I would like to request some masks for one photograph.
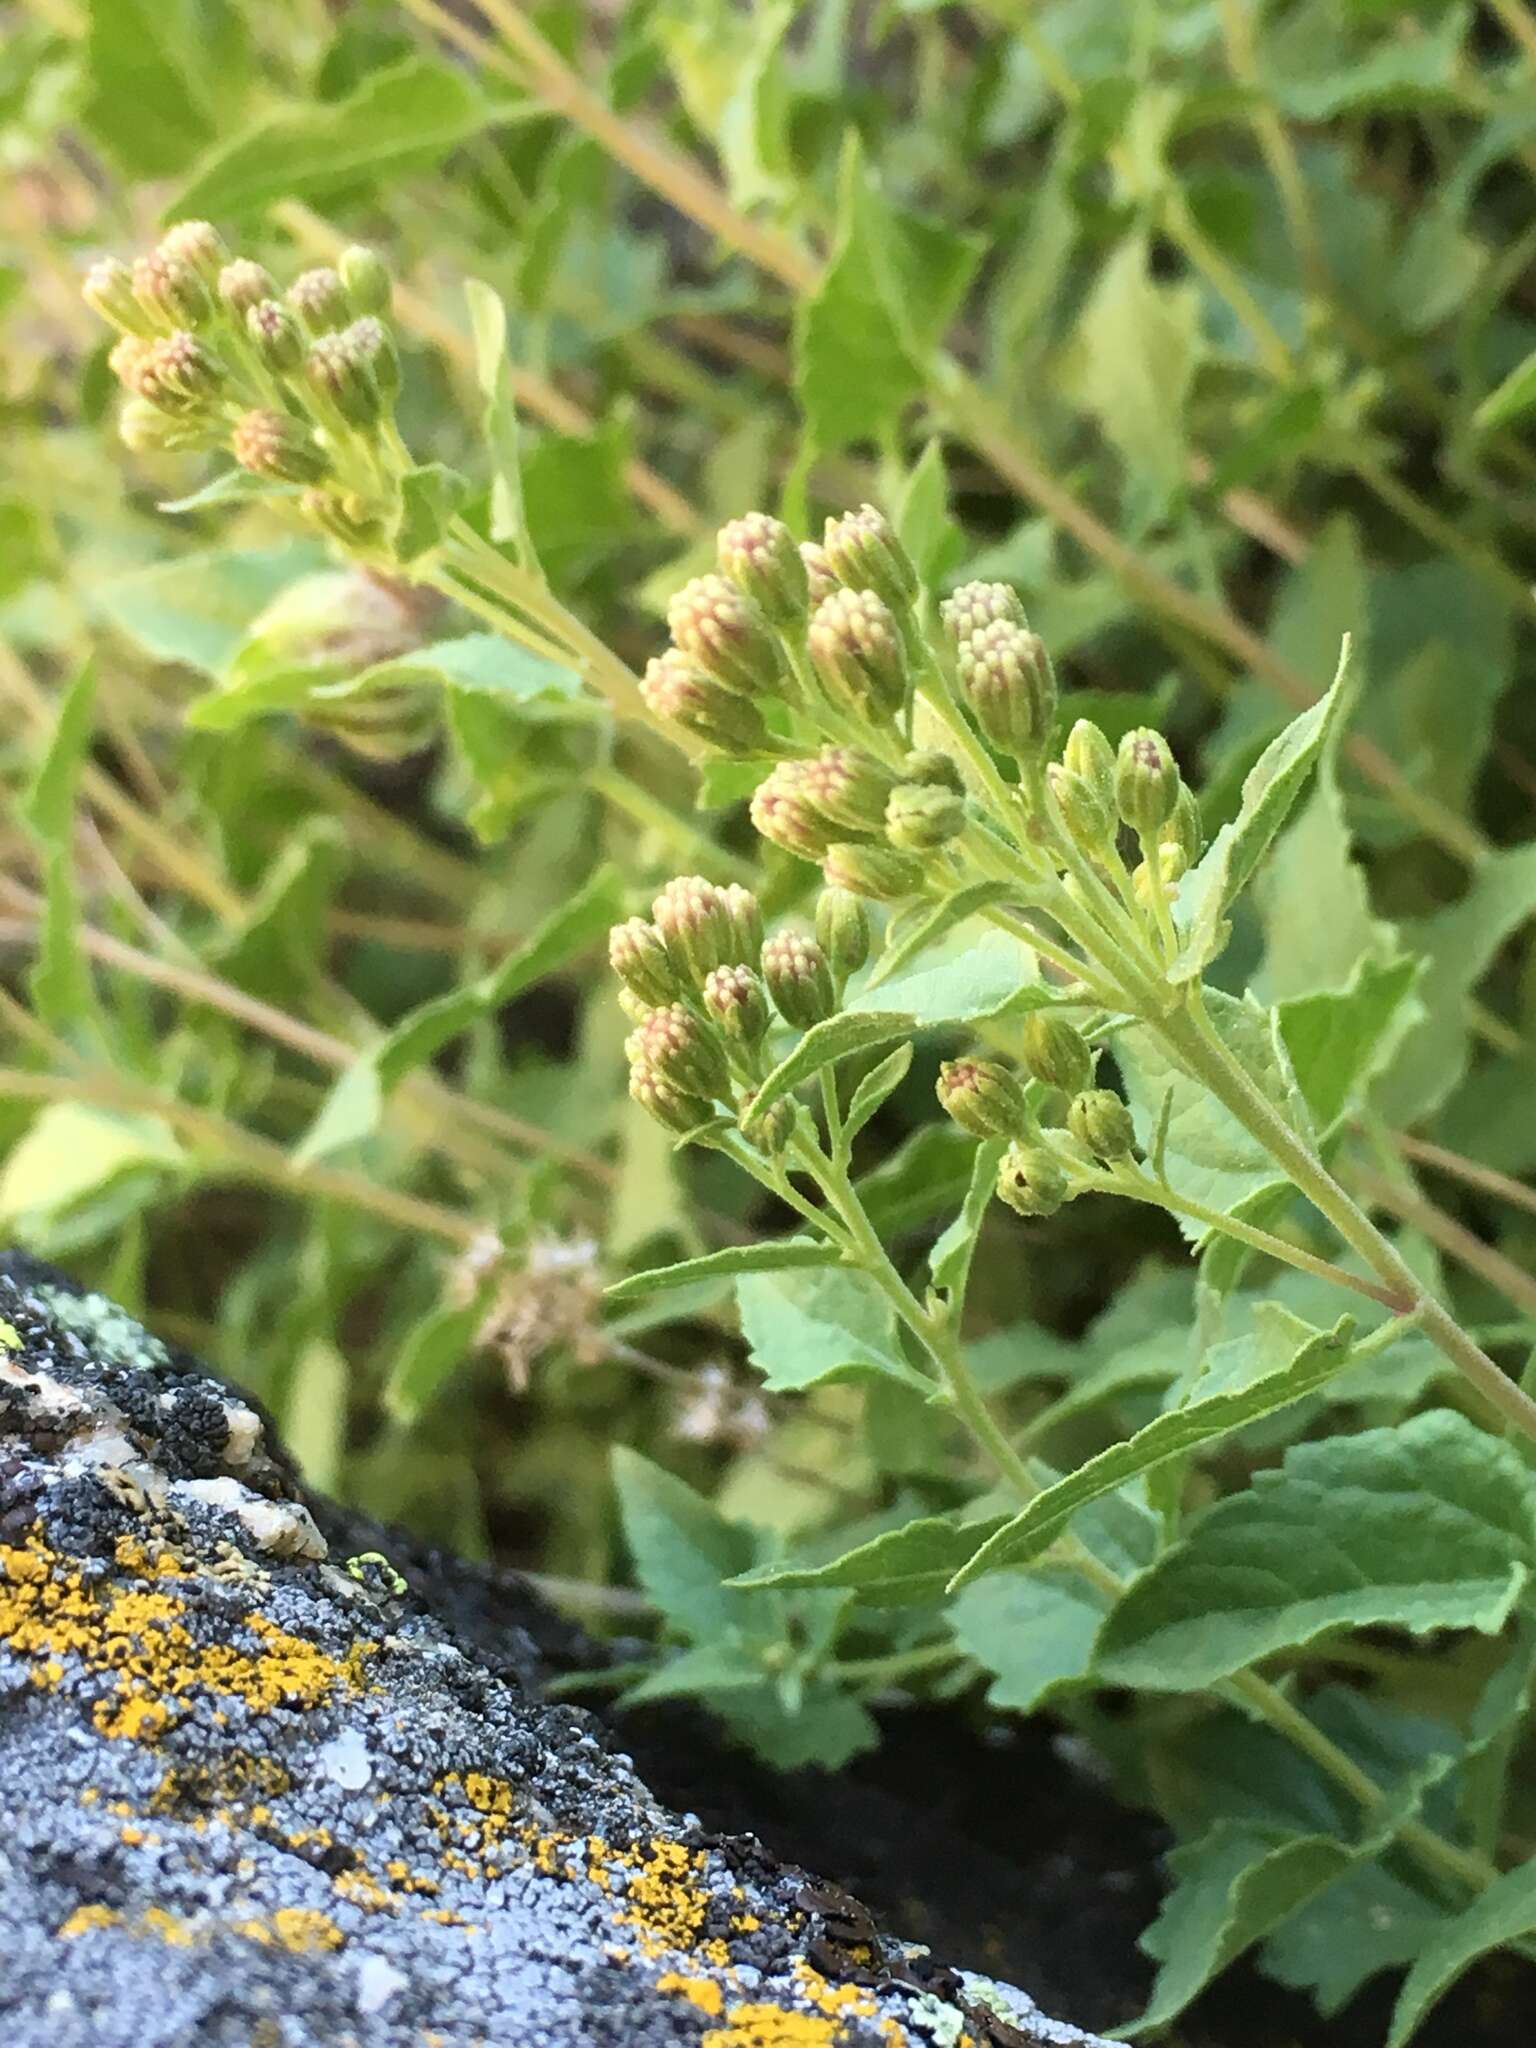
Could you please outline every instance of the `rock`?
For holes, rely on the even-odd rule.
[[[1043,2017],[1021,1993],[951,1971],[878,1932],[857,1903],[780,1864],[750,1836],[722,1838],[663,1808],[586,1712],[539,1701],[540,1646],[563,1634],[508,1577],[416,1554],[305,1495],[258,1409],[104,1300],[15,1254],[0,1260],[0,2019],[15,2048],[396,2048],[683,2048],[1103,2047],[1085,2033]]]

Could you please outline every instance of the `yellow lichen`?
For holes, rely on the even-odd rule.
[[[343,1945],[345,1937],[341,1928],[325,1914],[310,1908],[288,1907],[276,1909],[269,1917],[235,1923],[233,1932],[262,1946],[280,1947],[294,1954],[313,1954],[336,1950]]]
[[[88,1903],[75,1908],[58,1929],[59,1938],[73,1939],[88,1932],[114,1927],[121,1923],[121,1913],[100,1903]]]
[[[709,2017],[718,2018],[724,2009],[724,1993],[721,1985],[711,1979],[691,1977],[669,1971],[658,1977],[656,1987],[659,1993],[677,1995],[686,1999]]]

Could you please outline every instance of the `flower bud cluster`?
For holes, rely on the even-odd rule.
[[[395,467],[391,419],[401,379],[395,344],[384,320],[392,291],[388,270],[376,252],[359,246],[344,251],[333,265],[305,270],[283,291],[262,263],[230,252],[211,223],[189,219],[170,228],[157,246],[129,263],[108,256],[91,265],[81,288],[88,305],[120,333],[109,363],[127,393],[121,423],[124,442],[136,451],[225,448],[241,469],[272,483],[300,488],[300,513],[355,553],[378,549],[397,511],[387,479]]]

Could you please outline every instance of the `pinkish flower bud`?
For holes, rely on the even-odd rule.
[[[301,273],[290,286],[286,295],[287,304],[310,335],[317,337],[342,329],[353,316],[346,290],[337,271],[329,266],[319,266]]]
[[[127,264],[109,255],[92,264],[82,283],[81,294],[86,303],[102,318],[128,335],[147,337],[157,331],[156,323],[151,320],[135,294],[133,275]]]
[[[247,335],[263,365],[274,374],[285,375],[297,371],[304,360],[305,344],[297,319],[289,309],[277,300],[266,297],[248,308],[245,317]]]
[[[940,618],[952,642],[957,648],[978,632],[995,623],[1008,623],[1023,628],[1028,625],[1023,604],[1011,586],[998,582],[972,582],[961,587],[940,605]]]
[[[257,409],[246,412],[234,426],[230,448],[238,465],[254,474],[290,484],[314,484],[328,472],[328,461],[307,427],[289,415],[271,409]]]
[[[809,611],[814,612],[825,599],[833,595],[841,586],[823,547],[814,541],[801,542],[798,550],[807,574],[807,599]]]
[[[666,1085],[682,1093],[713,1100],[724,1093],[729,1083],[724,1055],[715,1037],[685,1005],[676,1002],[653,1009],[625,1040],[625,1052],[632,1065],[650,1070]]]
[[[686,1135],[710,1120],[714,1113],[710,1101],[674,1088],[651,1069],[642,1064],[631,1067],[628,1086],[630,1097],[665,1128],[680,1136]]]
[[[808,609],[808,579],[806,566],[787,525],[761,512],[751,512],[723,526],[717,538],[717,558],[722,573],[753,603],[772,626],[785,626],[804,620]]]
[[[262,264],[247,258],[238,258],[224,265],[218,276],[218,295],[225,307],[243,321],[251,308],[265,301],[274,300],[277,288],[270,274]]]
[[[638,916],[611,928],[609,936],[609,959],[611,967],[630,992],[649,1008],[660,1007],[674,1000],[683,991],[661,934],[653,925]]]
[[[936,1091],[942,1108],[962,1129],[979,1138],[1007,1137],[1019,1138],[1036,1128],[1023,1087],[1013,1072],[993,1061],[967,1057],[946,1062],[941,1065]]]
[[[1122,737],[1116,761],[1116,799],[1120,815],[1128,827],[1153,840],[1176,810],[1180,785],[1179,771],[1165,737],[1150,728],[1136,728]]]
[[[828,848],[822,863],[824,879],[830,887],[844,889],[862,897],[881,902],[898,902],[921,892],[927,872],[921,857],[887,845],[868,845],[838,842]]]
[[[674,648],[648,662],[639,690],[648,710],[660,721],[678,726],[725,754],[748,757],[771,745],[769,735],[755,704],[726,687]]]
[[[164,234],[157,252],[170,263],[183,265],[197,275],[211,292],[217,287],[221,271],[228,260],[228,252],[218,232],[210,222],[196,219],[177,222]]]
[[[867,503],[857,510],[826,521],[823,539],[824,552],[834,575],[845,588],[875,591],[894,613],[909,607],[920,591],[919,579],[911,558],[884,515]]]
[[[652,917],[675,974],[697,989],[715,966],[734,964],[737,933],[731,905],[722,889],[698,875],[673,878],[653,902]]]
[[[221,367],[197,337],[182,329],[149,344],[132,371],[133,387],[137,395],[169,412],[201,411],[220,394],[224,382]]]
[[[761,954],[762,977],[775,1006],[787,1023],[803,1031],[831,1016],[836,1006],[836,993],[831,967],[817,942],[794,931],[781,931],[767,938]]]
[[[727,1039],[750,1048],[758,1045],[768,1029],[769,1013],[762,981],[752,967],[742,964],[716,966],[706,977],[703,987],[703,1003]]]
[[[871,589],[855,591],[840,588],[818,605],[806,635],[809,652],[829,692],[842,703],[875,718],[893,717],[905,704],[908,685],[906,654],[895,617],[883,599]]]
[[[817,860],[825,853],[834,830],[808,798],[806,763],[786,760],[774,768],[752,796],[750,807],[751,820],[758,833],[781,848],[808,860]]]
[[[732,942],[727,958],[731,962],[748,962],[756,959],[760,952],[764,935],[761,908],[754,893],[739,883],[730,883],[721,891],[731,920]]]
[[[1024,761],[1040,760],[1051,740],[1057,707],[1057,686],[1048,654],[1039,636],[1006,619],[984,627],[960,644],[955,662],[959,687],[985,737],[997,748]]]
[[[196,328],[206,323],[215,307],[208,287],[191,267],[158,251],[136,259],[131,272],[134,294],[153,330],[164,333]]]
[[[690,661],[724,687],[745,695],[778,690],[784,678],[783,654],[758,607],[721,575],[709,574],[693,578],[674,595],[668,607],[667,622],[674,643]]]
[[[827,745],[803,764],[804,771],[799,785],[809,806],[840,836],[860,832],[877,833],[883,829],[888,801],[897,783],[896,775],[870,754],[851,746]]]
[[[348,333],[323,333],[313,342],[303,368],[309,388],[351,426],[364,429],[374,426],[384,413],[384,396],[363,351],[352,342]]]

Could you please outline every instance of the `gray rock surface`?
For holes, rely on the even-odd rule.
[[[650,2048],[702,2042],[705,2048],[1103,2048],[1087,2035],[1041,2016],[1022,1994],[954,1972],[876,1932],[859,1907],[770,1858],[752,1838],[720,1839],[662,1808],[589,1714],[538,1700],[539,1631],[560,1629],[515,1596],[515,1580],[452,1566],[400,1571],[322,1503],[309,1504],[258,1410],[112,1306],[22,1257],[0,1258],[0,2034],[11,2048],[396,2048]]]

